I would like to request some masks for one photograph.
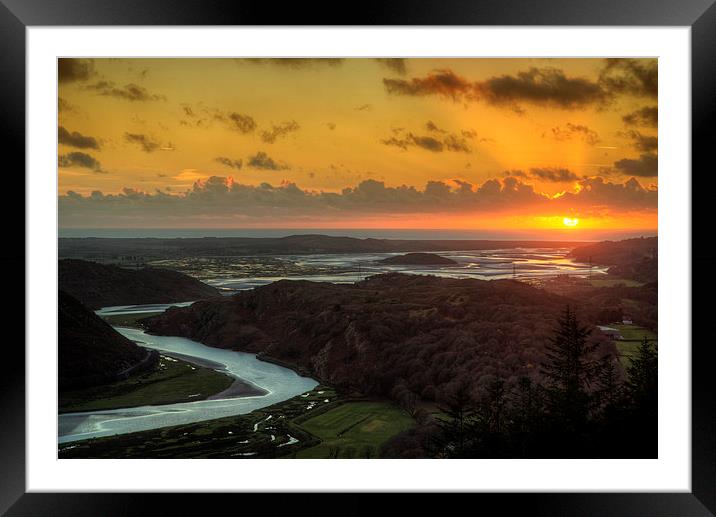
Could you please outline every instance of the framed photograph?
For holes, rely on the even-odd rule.
[[[3,134],[14,166],[9,193],[23,188],[26,204],[23,244],[6,247],[8,275],[8,285],[25,291],[24,353],[9,346],[3,394],[2,483],[0,510],[9,514],[131,514],[143,508],[135,492],[427,492],[488,494],[503,509],[588,514],[710,515],[714,508],[714,421],[708,340],[695,332],[707,314],[713,256],[703,244],[710,216],[696,200],[711,194],[705,159],[714,139],[716,9],[707,1],[654,6],[644,2],[510,4],[394,3],[344,19],[314,5],[275,13],[255,3],[217,3],[211,9],[192,2],[154,2],[117,12],[108,3],[5,1],[0,18],[4,48]],[[16,221],[18,209],[7,204],[6,220]]]

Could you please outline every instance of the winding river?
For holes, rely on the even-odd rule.
[[[181,354],[182,358],[191,362],[193,357],[197,364],[211,362],[221,366],[222,372],[267,391],[264,395],[244,397],[232,397],[154,406],[144,406],[122,409],[61,414],[58,421],[58,442],[62,443],[95,437],[121,434],[201,421],[242,414],[283,401],[313,389],[319,383],[313,379],[301,376],[292,370],[260,360],[253,354],[215,348],[185,338],[149,335],[139,329],[115,327],[121,334],[145,347],[173,354]],[[103,308],[97,314],[121,314],[162,311],[171,305],[152,305]]]

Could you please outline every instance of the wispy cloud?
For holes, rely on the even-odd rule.
[[[158,142],[148,135],[125,132],[124,137],[125,141],[129,143],[138,145],[142,150],[147,153],[151,153],[155,151],[160,148],[160,143]]]
[[[294,120],[293,120],[277,125],[272,125],[271,129],[262,131],[261,138],[265,143],[275,143],[277,139],[285,137],[291,133],[298,131],[300,128],[299,124]]]
[[[259,151],[247,160],[247,166],[257,169],[278,171],[279,170],[284,170],[289,168],[287,164],[277,162],[263,151]]]
[[[144,87],[131,83],[122,86],[116,85],[113,81],[101,80],[95,83],[85,86],[86,89],[94,92],[99,95],[121,99],[134,102],[166,101],[165,95],[150,93]]]

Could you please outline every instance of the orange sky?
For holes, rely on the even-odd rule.
[[[656,60],[552,59],[433,59],[257,60],[225,59],[96,59],[59,62],[58,161],[61,227],[339,227],[521,229],[563,228],[563,217],[579,218],[578,228],[657,229]]]

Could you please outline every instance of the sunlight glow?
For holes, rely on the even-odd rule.
[[[563,219],[563,224],[568,227],[573,227],[577,226],[579,222],[579,218],[570,218],[566,217],[564,218]]]

